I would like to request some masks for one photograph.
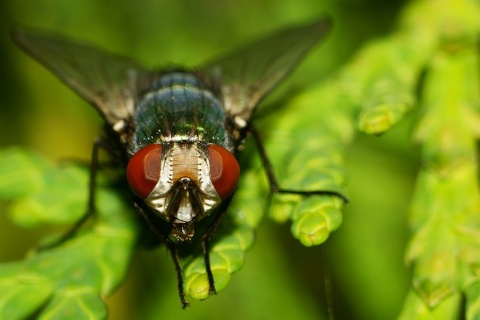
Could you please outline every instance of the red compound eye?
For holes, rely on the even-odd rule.
[[[208,146],[210,161],[210,178],[220,198],[225,199],[233,193],[236,187],[239,178],[240,170],[239,164],[232,153],[222,147],[215,145],[210,145]]]
[[[146,199],[157,183],[160,177],[160,164],[162,152],[162,146],[158,144],[150,144],[141,149],[133,156],[129,162],[126,170],[127,180],[133,192],[142,199]]]

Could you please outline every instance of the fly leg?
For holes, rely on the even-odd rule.
[[[95,197],[96,177],[99,164],[99,152],[101,148],[106,150],[113,154],[113,150],[99,137],[95,139],[92,150],[90,167],[89,186],[89,194],[87,211],[83,215],[80,219],[76,221],[74,225],[56,240],[47,244],[39,246],[37,249],[40,250],[44,250],[52,248],[61,245],[74,236],[79,230],[90,218],[94,216],[95,210]]]
[[[207,276],[209,287],[209,295],[213,295],[217,293],[216,291],[213,274],[211,270],[210,259],[210,237],[204,235],[202,238],[202,247],[203,251],[205,268]]]
[[[285,189],[280,187],[276,178],[273,171],[273,168],[267,154],[258,131],[252,126],[248,129],[252,134],[256,142],[263,165],[267,174],[272,195],[274,193],[295,194],[307,196],[314,195],[327,195],[339,197],[343,200],[345,204],[348,203],[348,198],[344,195],[339,192],[335,191],[327,190],[319,190],[305,191],[301,190]]]
[[[211,269],[210,260],[210,246],[211,240],[223,217],[233,197],[234,196],[230,196],[230,197],[222,202],[218,213],[202,237],[202,249],[203,251],[205,268],[209,285],[209,295],[217,294],[216,292],[213,274]]]
[[[322,190],[304,191],[300,190],[284,189],[280,187],[274,174],[272,165],[267,154],[258,131],[252,126],[249,129],[253,136],[257,145],[263,165],[267,174],[271,190],[270,197],[275,193],[296,194],[305,196],[316,195],[324,195],[335,196],[341,198],[345,204],[348,203],[348,198],[344,195],[336,191],[326,190]],[[324,269],[325,292],[327,299],[327,313],[328,319],[334,319],[333,299],[331,278],[328,269]]]
[[[178,255],[178,251],[175,245],[156,225],[148,214],[139,204],[135,202],[134,205],[137,210],[142,216],[147,223],[149,227],[156,235],[166,246],[171,255],[172,259],[174,263],[176,273],[179,296],[181,301],[182,308],[184,309],[190,305],[185,297],[184,289],[184,285],[183,274]]]

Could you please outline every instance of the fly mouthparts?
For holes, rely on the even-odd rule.
[[[178,220],[173,222],[172,223],[172,234],[175,240],[181,243],[190,242],[191,242],[192,239],[194,235],[194,228],[193,223],[189,222],[185,222]]]

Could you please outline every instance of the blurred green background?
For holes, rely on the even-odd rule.
[[[38,64],[14,47],[7,32],[12,26],[23,25],[47,28],[96,43],[110,51],[133,57],[150,67],[158,67],[172,62],[194,65],[232,48],[250,38],[293,23],[311,20],[325,13],[333,17],[334,29],[326,42],[314,50],[283,88],[298,87],[325,80],[350,59],[359,48],[369,40],[389,34],[405,1],[362,0],[228,1],[160,0],[114,1],[72,0],[0,1],[0,146],[21,145],[30,147],[54,159],[89,159],[92,141],[101,128],[101,120],[95,111]],[[400,311],[409,283],[408,269],[404,266],[403,257],[407,239],[406,219],[418,161],[409,141],[409,120],[382,137],[358,136],[346,153],[350,203],[345,209],[343,225],[321,246],[307,249],[291,237],[288,225],[279,225],[265,219],[259,228],[255,245],[248,254],[244,268],[233,277],[229,287],[218,295],[202,302],[192,301],[192,307],[182,312],[177,296],[173,266],[164,247],[151,251],[140,250],[134,258],[127,281],[108,301],[111,319],[246,319],[317,319],[327,316],[326,306],[330,304],[337,319],[392,319]],[[22,259],[41,231],[23,230],[13,225],[4,214],[0,214],[0,262]],[[332,295],[326,294],[325,279],[331,282]]]

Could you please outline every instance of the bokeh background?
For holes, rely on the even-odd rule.
[[[267,0],[227,1],[106,0],[102,1],[86,0],[30,0],[18,1],[9,0],[0,2],[0,147],[23,145],[38,151],[53,159],[89,159],[92,141],[101,128],[101,120],[95,111],[47,71],[16,48],[9,39],[8,30],[17,25],[35,26],[59,31],[97,44],[111,51],[133,57],[151,68],[166,65],[171,62],[194,65],[232,48],[250,38],[289,24],[311,20],[325,13],[334,18],[334,29],[326,42],[317,47],[282,88],[307,86],[312,83],[324,81],[338,70],[367,42],[386,35],[391,31],[406,1],[360,0],[303,0],[287,1]],[[332,309],[337,319],[393,319],[399,312],[409,285],[409,275],[403,257],[408,237],[406,223],[418,160],[409,140],[409,118],[390,132],[380,137],[358,135],[346,154],[350,203],[345,209],[343,225],[321,246],[307,249],[290,236],[289,224],[281,225],[265,219],[258,230],[255,244],[248,254],[244,268],[233,277],[229,287],[218,295],[202,302],[192,301],[192,307],[182,312],[177,296],[174,271],[168,253],[162,248],[152,251],[139,250],[132,262],[127,281],[108,301],[111,319],[320,319],[327,316],[327,308]],[[0,262],[22,259],[27,249],[34,244],[43,230],[23,230],[12,224],[4,214],[6,203],[0,203]]]

